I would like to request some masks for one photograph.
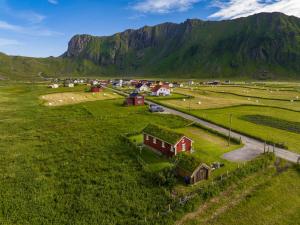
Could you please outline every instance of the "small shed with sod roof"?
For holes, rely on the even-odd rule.
[[[209,178],[211,171],[211,167],[206,164],[202,162],[198,159],[192,155],[183,153],[182,153],[176,156],[176,164],[177,162],[176,169],[177,175],[183,177],[186,184],[194,184],[202,180],[206,180]]]
[[[176,132],[175,131],[168,128],[163,127],[152,124],[149,124],[143,131],[143,141],[144,145],[159,152],[160,153],[170,157],[174,156],[181,152],[189,152],[189,154],[192,150],[192,147],[193,141],[189,138],[184,135],[184,134]]]

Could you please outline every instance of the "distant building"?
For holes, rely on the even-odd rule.
[[[156,85],[153,89],[152,87],[151,94],[153,96],[167,96],[171,94],[171,90],[170,90],[169,86],[161,85]]]
[[[113,87],[118,88],[119,88],[123,86],[123,80],[122,79],[114,82],[113,83]]]
[[[54,88],[55,89],[59,87],[59,85],[57,84],[51,84],[47,87],[52,88]]]
[[[216,80],[212,81],[210,81],[205,84],[209,85],[219,85],[222,83],[220,81]]]
[[[166,128],[151,124],[149,124],[143,131],[143,144],[151,149],[153,149],[158,152],[167,156],[171,157],[176,155],[181,152],[190,152],[192,151],[192,147],[193,141],[189,138],[185,136],[185,135]]]
[[[124,103],[127,106],[137,106],[144,105],[144,96],[140,95],[137,93],[131,93],[126,99]]]
[[[193,80],[189,80],[188,83],[189,87],[190,86],[194,85],[194,81]]]
[[[136,88],[135,91],[139,93],[142,92],[148,92],[150,90],[149,86],[145,83],[140,83],[136,85],[135,88]]]
[[[71,80],[65,80],[64,83],[64,87],[68,87],[73,88],[74,86],[74,82]]]
[[[103,90],[103,88],[99,85],[95,86],[92,86],[91,89],[92,94],[93,93],[102,92]]]

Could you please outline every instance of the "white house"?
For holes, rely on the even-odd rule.
[[[147,92],[151,89],[145,84],[139,83],[141,84],[137,84],[136,87],[136,92],[138,93],[143,92]]]
[[[171,90],[170,90],[169,86],[161,85],[156,85],[151,91],[151,95],[154,96],[167,96],[171,94]]]
[[[51,84],[47,87],[52,88],[58,88],[60,86],[57,84]]]
[[[113,87],[117,88],[118,87],[122,87],[123,85],[123,81],[121,78],[119,81],[113,82]]]

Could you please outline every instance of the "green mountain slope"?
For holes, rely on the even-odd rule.
[[[101,68],[89,60],[83,60],[56,58],[52,57],[46,58],[35,58],[16,56],[10,56],[0,53],[0,80],[3,79],[20,80],[18,79],[27,80],[40,78],[47,77],[56,77],[77,76],[81,76],[95,74],[101,74]]]
[[[13,58],[10,62],[16,70],[20,70],[20,74],[24,70],[32,71],[34,74],[39,71],[44,73],[82,75],[126,75],[180,77],[185,78],[192,77],[199,78],[232,77],[248,77],[261,79],[272,78],[300,78],[300,18],[290,17],[280,13],[262,13],[249,17],[223,21],[203,21],[195,19],[186,21],[180,24],[166,23],[151,27],[147,26],[137,30],[129,30],[106,37],[99,37],[88,35],[76,35],[69,42],[68,50],[60,57],[43,59]],[[0,65],[0,72],[2,72],[2,65]]]
[[[300,71],[300,18],[290,17],[280,13],[263,13],[248,17],[226,21],[215,22],[196,20],[188,20],[180,24],[167,23],[151,27],[144,27],[138,30],[130,30],[107,37],[97,37],[86,35],[75,35],[70,42],[68,50],[62,57],[66,58],[87,59],[105,68],[113,68],[117,71],[132,74],[163,74],[180,76],[189,75],[198,77],[227,76],[237,76],[246,75],[260,78],[276,76],[297,75]]]

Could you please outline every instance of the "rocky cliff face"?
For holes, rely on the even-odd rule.
[[[178,74],[193,74],[228,75],[233,74],[237,75],[255,73],[261,70],[276,74],[288,72],[295,74],[300,73],[300,18],[291,17],[278,13],[263,13],[252,16],[229,21],[207,22],[195,19],[186,21],[180,24],[166,23],[151,27],[147,26],[137,30],[127,30],[109,37],[96,37],[88,35],[76,35],[71,39],[67,52],[62,56],[66,58],[90,60],[101,67],[112,68],[116,71],[130,73],[157,74],[173,73]]]

